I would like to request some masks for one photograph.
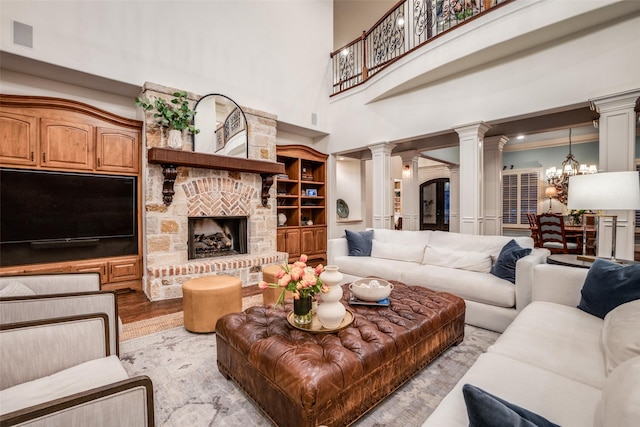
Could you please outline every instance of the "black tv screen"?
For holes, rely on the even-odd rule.
[[[130,177],[30,170],[0,168],[0,243],[36,242],[66,240],[118,238],[136,236],[136,189],[136,177]]]

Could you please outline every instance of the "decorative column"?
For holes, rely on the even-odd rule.
[[[504,145],[510,140],[506,137],[502,136],[484,138],[484,234],[489,235],[502,235],[502,179],[503,149]]]
[[[449,166],[450,174],[450,210],[449,231],[460,233],[460,166]]]
[[[635,170],[635,140],[636,114],[634,110],[637,101],[640,96],[640,89],[591,99],[591,108],[600,114],[598,123],[599,133],[599,172],[631,171]],[[634,229],[635,211],[608,211],[604,214],[617,214],[616,243],[616,258],[634,260]],[[612,231],[612,219],[604,217],[600,222],[598,233],[598,256],[608,257],[611,253]]]
[[[402,176],[402,230],[419,230],[419,218],[420,210],[419,203],[420,197],[419,193],[418,172],[418,168],[419,156],[416,150],[407,152],[400,153],[402,160],[403,167]]]
[[[390,161],[393,145],[388,143],[380,143],[369,147],[372,153],[372,178],[373,183],[372,188],[373,193],[372,198],[372,208],[373,228],[384,229],[393,229],[392,193],[391,186],[391,166]]]
[[[460,233],[471,234],[483,234],[484,230],[483,218],[484,212],[484,192],[483,165],[484,161],[483,138],[489,126],[481,122],[456,128],[455,131],[459,134],[460,142]]]

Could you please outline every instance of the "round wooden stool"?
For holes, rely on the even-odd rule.
[[[189,280],[182,285],[183,298],[184,327],[190,332],[215,332],[215,325],[219,318],[227,314],[242,311],[242,283],[240,279],[234,276],[214,275]]]

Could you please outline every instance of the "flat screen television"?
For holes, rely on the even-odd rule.
[[[75,173],[18,169],[0,168],[0,242],[6,249],[6,244],[23,243],[38,244],[56,242],[74,242],[86,240],[117,239],[131,238],[137,235],[137,186],[135,177]]]

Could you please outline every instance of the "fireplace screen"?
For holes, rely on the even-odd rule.
[[[198,259],[247,253],[247,217],[193,217],[188,219],[189,233],[189,259]]]

